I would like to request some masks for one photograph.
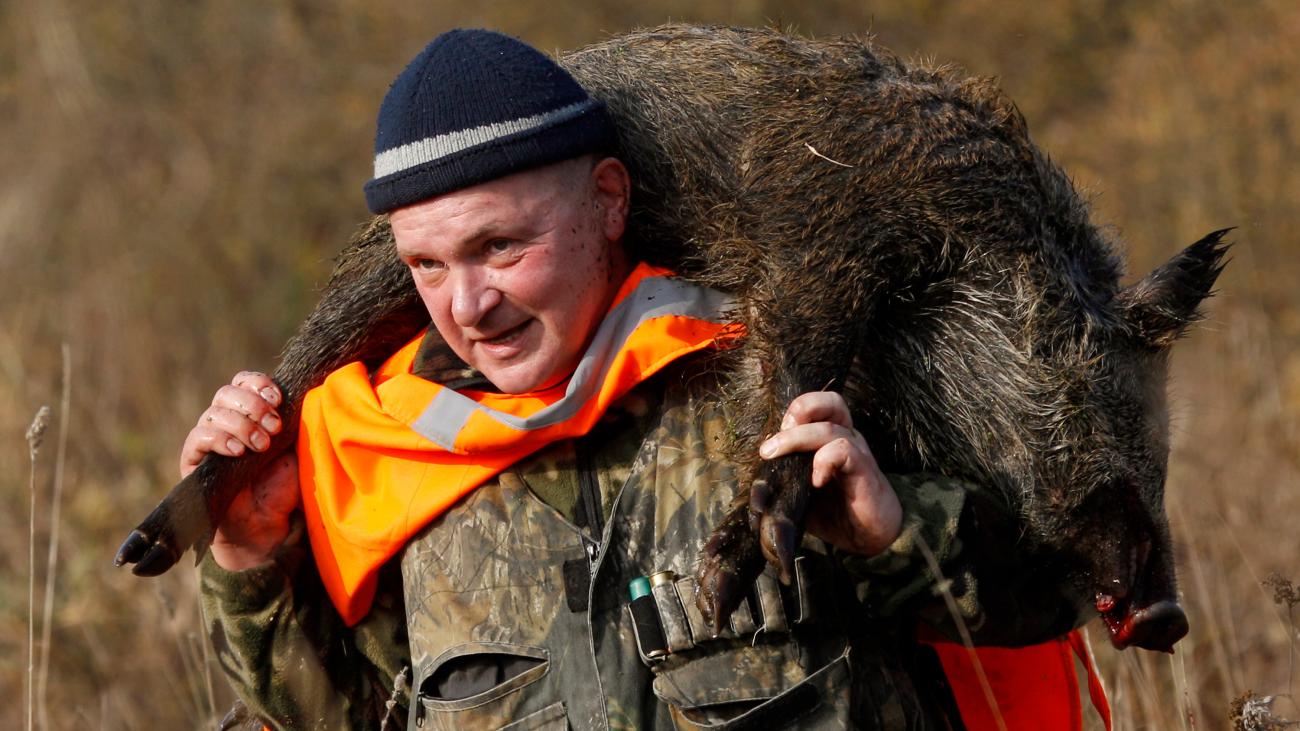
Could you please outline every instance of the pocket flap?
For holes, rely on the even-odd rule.
[[[672,707],[674,721],[678,728],[713,728],[726,730],[788,728],[797,720],[819,727],[837,727],[847,723],[848,648],[842,654],[811,674],[795,673],[786,666],[767,666],[756,656],[753,662],[746,658],[739,661],[732,653],[720,653],[722,669],[702,658],[656,677],[654,692]]]
[[[415,685],[420,703],[430,710],[450,711],[467,709],[490,702],[540,679],[549,669],[549,653],[545,648],[505,643],[471,642],[449,648],[422,668]]]
[[[497,731],[568,731],[566,707],[563,702],[557,702],[540,710],[523,717],[502,727]]]
[[[783,643],[778,645],[741,646],[729,651],[717,652],[691,659],[676,667],[662,669],[653,680],[653,692],[670,705],[682,708],[697,708],[711,705],[761,700],[773,697],[807,679],[807,672],[799,663],[791,645]]]

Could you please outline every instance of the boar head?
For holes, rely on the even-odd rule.
[[[1168,354],[1171,346],[1195,320],[1225,262],[1224,230],[1208,235],[1132,285],[1119,287],[1119,261],[1094,228],[1078,228],[1082,242],[1066,246],[1056,244],[1005,258],[983,257],[899,294],[889,304],[856,369],[867,438],[888,469],[957,473],[998,489],[1023,518],[1021,540],[1030,541],[1075,606],[1094,605],[1109,627],[1113,645],[1167,651],[1188,631],[1187,619],[1178,602],[1173,552],[1163,501],[1169,444],[1166,388]]]

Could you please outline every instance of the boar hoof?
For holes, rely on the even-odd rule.
[[[750,586],[762,569],[763,555],[757,544],[755,532],[750,524],[750,506],[742,504],[732,509],[723,519],[703,549],[697,571],[698,590],[695,599],[697,607],[716,635],[722,631],[732,613],[746,597]]]
[[[754,486],[763,486],[766,494],[756,500],[757,492],[750,496],[751,524],[756,524],[760,548],[765,559],[778,570],[781,581],[788,586],[793,579],[796,553],[802,540],[805,516],[811,492],[812,454],[796,453],[765,463]]]
[[[160,575],[172,567],[179,559],[179,552],[164,542],[151,540],[137,528],[130,534],[118,550],[114,563],[118,567],[128,563],[134,564],[131,572],[137,576],[148,577]]]
[[[744,600],[766,561],[778,569],[781,580],[788,585],[793,578],[796,552],[802,540],[804,519],[810,494],[811,454],[794,454],[764,463],[750,488],[748,501],[735,505],[718,526],[703,550],[697,572],[698,590],[695,602],[704,617],[718,633],[740,602]]]
[[[197,558],[201,559],[212,541],[214,530],[211,515],[223,516],[228,499],[215,506],[208,504],[207,499],[213,479],[213,472],[218,462],[216,455],[208,454],[198,467],[180,482],[128,536],[117,552],[114,563],[119,567],[129,563],[133,564],[132,573],[138,576],[155,576],[165,572],[178,562],[188,546],[193,548]]]
[[[794,561],[801,531],[788,517],[772,515],[763,516],[760,531],[760,545],[764,558],[778,569],[780,581],[787,586],[791,584],[794,574]]]

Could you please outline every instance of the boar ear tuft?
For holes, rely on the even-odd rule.
[[[1120,292],[1117,301],[1124,318],[1135,335],[1148,346],[1157,349],[1167,348],[1182,335],[1188,325],[1202,318],[1198,307],[1204,299],[1213,294],[1213,285],[1226,264],[1225,255],[1231,246],[1222,239],[1232,228],[1213,232],[1190,246],[1140,280]]]

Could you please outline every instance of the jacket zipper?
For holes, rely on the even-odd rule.
[[[603,503],[596,471],[591,456],[580,440],[575,446],[579,486],[579,502],[591,536],[583,536],[584,545],[589,564],[590,571],[594,575],[599,557],[604,526],[603,513]]]

